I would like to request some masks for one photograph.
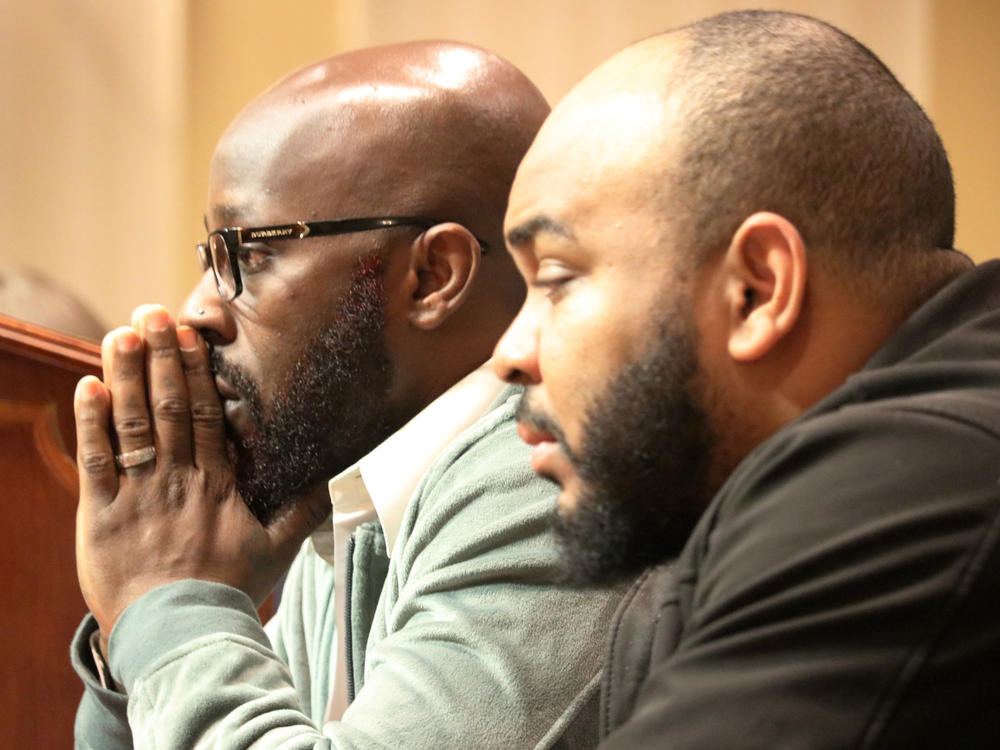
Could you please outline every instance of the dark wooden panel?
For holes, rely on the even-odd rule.
[[[0,747],[72,747],[72,722],[82,687],[69,666],[68,645],[73,632],[86,610],[77,585],[74,555],[74,530],[77,493],[72,397],[78,379],[88,373],[99,374],[100,362],[98,346],[0,316],[0,546],[0,568],[3,572],[5,603],[0,609],[0,631],[4,634],[5,656],[0,678]]]

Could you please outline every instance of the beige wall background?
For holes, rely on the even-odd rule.
[[[979,260],[1000,256],[991,225],[1000,204],[1000,3],[992,0],[803,0],[784,2],[717,2],[713,0],[164,0],[33,0],[0,6],[1,135],[4,158],[0,174],[1,266],[39,266],[90,304],[109,325],[124,323],[134,304],[156,300],[176,309],[197,276],[192,244],[203,236],[202,215],[208,162],[215,142],[227,123],[249,99],[285,74],[313,60],[355,47],[414,38],[453,38],[495,49],[524,70],[553,103],[595,65],[633,40],[712,13],[739,7],[781,8],[818,16],[852,33],[882,57],[934,118],[951,156],[958,186],[958,245]]]

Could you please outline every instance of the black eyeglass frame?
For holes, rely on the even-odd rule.
[[[239,246],[250,243],[283,240],[292,240],[313,237],[341,235],[401,226],[416,226],[425,230],[444,222],[432,218],[419,216],[393,216],[302,222],[249,228],[241,227],[227,227],[208,233],[207,242],[195,244],[203,270],[212,269],[218,292],[225,301],[231,302],[243,292],[243,284],[238,259]],[[232,275],[234,289],[231,295],[224,291],[211,245],[214,235],[221,237],[227,252],[227,258]],[[483,240],[476,237],[482,254],[488,252],[490,246]]]

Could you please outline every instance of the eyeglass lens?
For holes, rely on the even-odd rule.
[[[227,300],[233,299],[236,294],[236,284],[229,254],[222,236],[216,233],[209,236],[209,249],[210,258],[219,291],[223,298]]]

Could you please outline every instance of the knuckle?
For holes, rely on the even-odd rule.
[[[216,403],[197,403],[192,405],[191,412],[192,421],[196,425],[214,427],[218,425],[223,419],[223,410],[220,404]]]
[[[181,507],[186,503],[188,492],[188,483],[181,477],[173,474],[167,481],[163,489],[163,500],[171,507]]]
[[[178,358],[178,352],[176,348],[169,346],[164,341],[164,343],[153,345],[150,349],[150,357],[157,359],[174,359]]]
[[[79,457],[79,464],[83,471],[92,475],[105,473],[113,468],[113,458],[111,454],[103,451],[83,451]]]
[[[100,426],[106,423],[103,413],[92,404],[81,404],[77,411],[77,421],[79,425],[87,427],[95,427]]]
[[[189,414],[189,408],[187,403],[184,399],[176,397],[167,397],[159,400],[154,404],[154,417],[156,420],[174,423],[186,421]]]
[[[116,420],[115,427],[117,434],[122,437],[135,438],[142,438],[147,437],[150,433],[150,422],[148,418],[136,416]]]

